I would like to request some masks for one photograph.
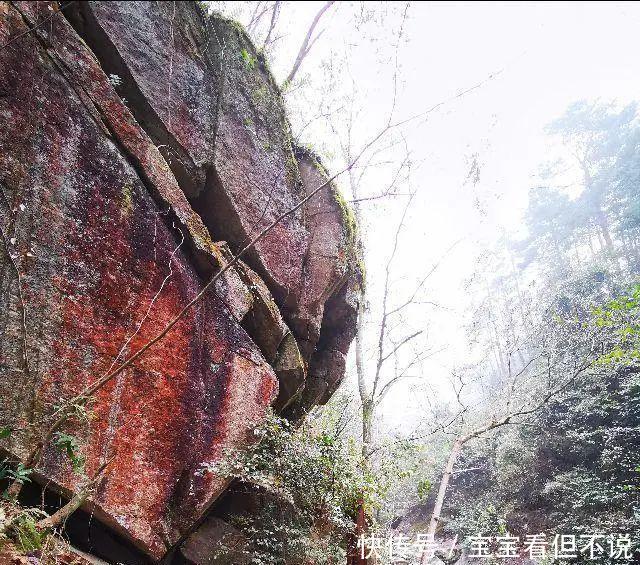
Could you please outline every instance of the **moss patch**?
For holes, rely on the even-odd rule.
[[[126,182],[123,186],[121,190],[120,201],[120,212],[122,217],[126,217],[130,216],[133,211],[133,184],[130,182]]]
[[[364,289],[366,284],[366,271],[359,234],[359,226],[355,214],[351,205],[345,199],[338,188],[334,184],[331,187],[331,194],[339,208],[341,213],[342,223],[346,241],[346,248],[347,260],[358,275],[361,288]]]
[[[354,270],[358,275],[361,289],[365,289],[366,273],[361,242],[359,235],[359,226],[353,209],[349,202],[345,199],[335,183],[332,182],[329,188],[330,193],[337,206],[340,211],[343,229],[345,237],[345,258],[348,267]],[[303,146],[295,145],[294,152],[297,158],[303,157],[307,159],[318,171],[321,176],[326,179],[332,178],[324,165],[322,164],[320,156],[309,146]]]
[[[265,54],[255,46],[245,30],[240,24],[217,13],[212,13],[207,22],[209,53],[214,68],[218,65],[219,79],[224,86],[225,93],[220,95],[226,104],[231,104],[232,110],[246,126],[250,121],[252,131],[256,137],[257,144],[265,154],[274,154],[267,159],[274,163],[284,163],[286,183],[293,187],[302,187],[297,163],[293,157],[290,125],[287,118],[284,101],[281,90],[269,68]]]

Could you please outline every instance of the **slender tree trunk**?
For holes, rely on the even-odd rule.
[[[364,314],[365,316],[364,291],[358,310],[358,316],[356,336],[356,369],[358,384],[358,388],[361,406],[362,428],[362,443],[361,447],[362,465],[364,471],[369,470],[369,458],[372,452],[373,438],[373,427],[375,412],[375,400],[373,399],[366,381],[366,369],[364,361],[364,353],[363,349],[364,335]]]
[[[508,415],[502,419],[492,421],[486,425],[477,429],[466,435],[458,437],[455,441],[450,452],[439,487],[429,525],[427,536],[430,541],[435,541],[435,536],[441,516],[443,505],[454,468],[464,445],[471,440],[480,436],[487,432],[511,422],[512,415]],[[421,557],[421,565],[427,564],[428,554],[425,550]]]
[[[621,275],[622,269],[621,265],[616,253],[612,237],[610,231],[607,217],[599,206],[596,211],[597,218],[596,218],[604,239],[608,256],[611,262],[614,271],[617,275]]]
[[[611,260],[615,271],[619,274],[621,270],[620,265],[615,254],[615,249],[609,226],[609,222],[607,217],[602,208],[602,197],[593,186],[593,181],[588,162],[584,159],[578,159],[583,170],[585,191],[591,194],[591,200],[594,212],[594,218],[604,241],[604,245]]]
[[[285,81],[285,85],[291,83],[295,77],[303,60],[309,52],[318,36],[311,42],[311,38],[318,23],[323,15],[335,2],[335,0],[327,1],[316,15],[309,28],[297,56],[293,66]]]
[[[450,452],[439,486],[427,533],[427,539],[434,543],[435,536],[440,519],[446,494],[454,468],[464,444],[468,438],[461,438],[456,439]],[[422,553],[420,561],[421,565],[425,565],[428,562],[429,554],[426,550]]]
[[[596,253],[593,244],[592,237],[590,233],[588,233],[586,237],[586,240],[591,253],[591,257],[595,259]]]
[[[454,443],[448,458],[447,462],[439,487],[427,533],[430,539],[435,539],[436,530],[441,517],[443,505],[454,467],[461,452],[464,442],[464,438],[458,438]]]
[[[272,13],[269,28],[263,44],[263,49],[266,49],[269,45],[271,41],[271,37],[274,30],[279,13],[281,5],[281,1],[275,1],[272,9]]]
[[[363,403],[362,410],[362,448],[363,466],[368,467],[368,460],[372,450],[373,438],[373,423],[375,410],[373,401],[369,398]]]
[[[609,228],[607,219],[601,208],[598,206],[596,210],[596,220],[600,229],[605,242],[606,248],[613,259],[614,253],[615,251],[613,242]]]
[[[347,565],[368,565],[368,559],[363,556],[363,549],[358,547],[358,541],[366,532],[366,519],[364,507],[364,502],[361,498],[358,502],[357,516],[356,521],[356,528],[349,545],[349,550],[347,556]]]
[[[576,265],[579,269],[582,265],[582,261],[578,245],[574,244],[573,247],[574,252],[576,260]]]
[[[632,247],[630,238],[623,232],[620,235],[620,240],[622,244],[622,249],[624,256],[625,262],[628,270],[632,270],[635,265],[635,260]]]
[[[356,349],[356,369],[360,401],[361,405],[362,427],[362,456],[364,465],[368,459],[372,437],[372,425],[373,411],[371,399],[366,380],[366,370],[364,360],[363,342],[364,338],[364,317],[365,313],[364,292],[358,308],[358,316],[355,341]]]
[[[368,466],[368,460],[370,455],[373,438],[373,423],[375,411],[375,401],[368,387],[366,369],[364,357],[364,340],[366,305],[366,295],[363,287],[359,305],[355,339],[356,353],[356,369],[359,395],[361,404],[362,426],[362,450],[363,468]],[[351,192],[354,199],[353,208],[354,215],[358,226],[362,226],[362,214],[361,205],[359,201],[359,188],[352,169],[349,173],[349,180]],[[349,153],[346,154],[347,161],[351,158]]]

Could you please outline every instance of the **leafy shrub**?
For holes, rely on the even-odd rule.
[[[374,498],[377,487],[361,470],[358,450],[347,442],[327,432],[315,430],[308,426],[297,429],[284,419],[272,415],[254,431],[258,441],[246,451],[229,450],[220,463],[207,467],[206,471],[233,477],[271,494],[271,503],[264,504],[256,515],[238,517],[235,524],[251,542],[251,561],[253,565],[304,563],[324,564],[345,562],[345,540],[352,531],[360,497]]]

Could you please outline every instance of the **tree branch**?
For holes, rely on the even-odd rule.
[[[311,37],[319,21],[324,14],[335,2],[335,0],[330,0],[323,5],[314,18],[311,25],[308,30],[291,70],[285,81],[285,84],[290,84],[294,79],[304,59],[313,45],[315,39],[310,43]]]

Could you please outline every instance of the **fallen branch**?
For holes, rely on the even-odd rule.
[[[92,479],[87,483],[72,497],[70,501],[53,514],[37,522],[36,527],[41,530],[46,531],[55,529],[61,525],[77,510],[83,505],[103,477],[107,468],[113,460],[113,459],[100,466]]]

